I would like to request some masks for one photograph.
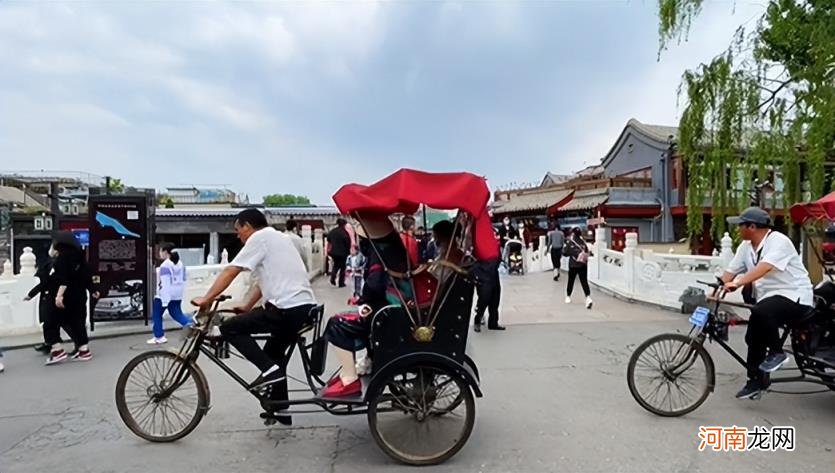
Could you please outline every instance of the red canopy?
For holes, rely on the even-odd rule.
[[[487,210],[490,193],[484,178],[468,173],[431,173],[408,169],[402,169],[371,185],[348,184],[339,189],[332,198],[342,213],[347,214],[359,211],[371,211],[389,214],[395,213],[414,214],[421,204],[440,210],[453,210],[458,209],[468,212],[475,220],[474,243],[475,257],[481,260],[493,259],[499,256],[498,246]]]
[[[822,219],[835,220],[835,191],[815,201],[808,203],[800,203],[793,205],[790,209],[790,214],[793,222],[799,224],[811,219],[815,220]]]

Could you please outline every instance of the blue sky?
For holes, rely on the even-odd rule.
[[[370,182],[403,166],[439,171],[465,170],[487,176],[491,186],[540,180],[546,171],[569,173],[600,160],[630,117],[655,124],[677,124],[676,90],[683,70],[711,58],[726,47],[736,27],[763,12],[757,2],[708,2],[687,43],[672,47],[657,61],[656,1],[587,1],[567,2],[363,2],[317,3],[101,2],[0,3],[0,170],[76,170],[119,177],[130,184],[160,188],[176,185],[226,185],[255,199],[270,193],[305,194],[323,205],[343,182]]]

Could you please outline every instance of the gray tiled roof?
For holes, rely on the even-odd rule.
[[[669,126],[645,124],[633,118],[628,121],[627,126],[631,126],[654,140],[661,142],[666,142],[672,134],[674,140],[678,138],[678,127]]]
[[[513,196],[508,200],[496,201],[491,206],[495,214],[511,213],[521,211],[544,210],[560,202],[570,196],[573,191],[570,189],[557,189],[550,191],[524,194]]]

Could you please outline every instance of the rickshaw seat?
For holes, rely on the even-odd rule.
[[[297,333],[298,337],[300,338],[311,331],[315,331],[310,343],[317,341],[321,337],[322,333],[321,326],[325,311],[325,307],[322,303],[313,307],[310,311],[310,321],[301,328]],[[253,338],[257,340],[267,340],[274,335],[270,333],[264,333],[262,334],[253,334]]]

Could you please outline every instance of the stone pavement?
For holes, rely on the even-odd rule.
[[[700,410],[681,418],[664,419],[645,412],[630,398],[625,377],[627,359],[637,344],[656,333],[688,330],[685,316],[595,295],[595,309],[587,312],[579,299],[569,307],[562,304],[564,283],[553,283],[547,275],[506,279],[503,321],[509,330],[470,335],[470,353],[481,369],[484,397],[476,401],[476,428],[464,449],[448,462],[430,470],[442,472],[763,472],[832,473],[835,456],[832,451],[835,420],[835,393],[798,396],[770,393],[760,401],[736,401],[732,396],[743,381],[743,371],[722,351],[709,347],[717,364],[718,387]],[[207,360],[200,361],[211,385],[213,409],[189,437],[173,444],[151,444],[133,436],[123,425],[114,407],[113,392],[118,373],[130,358],[146,348],[143,335],[94,341],[94,361],[43,367],[41,358],[28,349],[6,353],[7,372],[0,375],[0,472],[125,473],[155,471],[191,473],[230,472],[408,472],[416,469],[392,463],[370,438],[365,417],[336,417],[326,414],[296,415],[293,428],[266,428],[257,417],[260,408],[254,400]],[[796,452],[699,453],[697,431],[701,425],[744,426],[792,425],[798,427]],[[317,283],[317,296],[334,312],[347,301],[347,290],[332,289],[322,280]],[[255,369],[236,359],[232,364],[247,378],[255,376]],[[736,327],[730,335],[739,349],[743,332]],[[297,359],[291,373],[300,375]],[[803,390],[810,387],[798,385],[785,388]]]

